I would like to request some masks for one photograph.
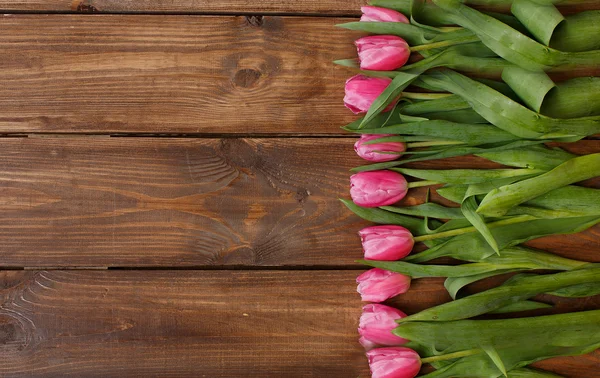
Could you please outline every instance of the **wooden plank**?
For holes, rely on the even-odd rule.
[[[353,40],[363,34],[334,27],[350,18],[287,17],[232,17],[133,15],[42,15],[8,14],[0,18],[0,106],[0,133],[125,133],[294,134],[341,134],[340,126],[355,120],[356,116],[343,106],[344,82],[353,72],[333,64],[332,60],[356,57]]]
[[[174,1],[170,0],[18,0],[0,0],[0,9],[5,12],[16,11],[58,12],[99,13],[200,13],[238,14],[252,13],[257,14],[308,14],[331,15],[360,15],[360,7],[368,2],[364,0],[289,0],[285,1],[277,0],[227,0],[221,1],[199,0]],[[598,3],[594,0],[585,0],[573,5],[559,7],[563,13],[570,13],[590,9],[598,9]],[[506,5],[478,7],[477,8],[508,12]]]
[[[239,265],[351,265],[361,247],[355,232],[366,224],[350,214],[337,199],[348,192],[348,170],[361,161],[352,152],[352,139],[247,139],[99,138],[92,141],[87,138],[8,138],[0,142],[0,266],[188,266],[220,264]],[[316,145],[329,158],[326,162],[314,150]]]
[[[366,360],[358,343],[356,331],[361,305],[355,290],[356,271],[40,271],[34,272],[0,271],[0,361],[0,375],[4,377],[130,377],[153,376],[188,377],[346,377],[369,376]],[[415,280],[410,291],[395,300],[394,305],[410,314],[448,299],[441,280]],[[591,377],[599,361],[600,353],[592,355],[541,362],[538,366],[572,377]],[[599,306],[597,300],[589,306]]]
[[[0,84],[0,133],[60,132],[85,133],[149,132],[154,133],[283,133],[340,134],[340,126],[356,119],[342,103],[344,82],[352,73],[335,65],[331,61],[356,56],[353,40],[360,34],[337,28],[333,25],[349,20],[338,18],[263,17],[259,21],[248,17],[81,15],[6,15],[0,18]]]
[[[178,266],[245,265],[268,266],[322,265],[334,266],[351,265],[362,254],[356,232],[369,223],[360,220],[344,208],[337,198],[348,198],[348,169],[363,162],[352,153],[353,138],[220,139],[160,138],[8,138],[0,139],[0,267],[113,266]],[[574,236],[557,236],[534,241],[531,245],[575,258],[599,262],[600,226]],[[498,167],[482,159],[463,157],[412,165],[424,168]],[[583,141],[569,147],[576,153],[600,151],[600,141]],[[424,201],[426,189],[411,191],[402,204],[411,205]],[[598,180],[589,184],[600,187]]]

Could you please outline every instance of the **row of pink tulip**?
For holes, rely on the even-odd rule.
[[[379,304],[368,304],[363,307],[363,311],[359,325],[360,343],[367,351],[367,356],[372,373],[372,377],[381,378],[400,378],[413,377],[417,375],[421,366],[421,361],[420,356],[416,352],[409,348],[399,346],[409,341],[393,334],[392,330],[397,327],[396,320],[407,316],[400,310],[391,307]]]
[[[407,42],[400,37],[392,35],[374,35],[361,38],[355,41],[361,70],[377,70],[388,71],[395,70],[405,65],[410,56],[410,48]],[[349,109],[356,114],[367,112],[373,102],[385,89],[392,80],[388,78],[379,78],[356,75],[346,81],[344,103]],[[409,23],[408,19],[400,13],[389,9],[370,6],[361,7],[363,14],[360,21],[377,22],[396,22]]]
[[[407,316],[402,311],[379,303],[405,292],[410,288],[411,277],[402,274],[376,268],[363,273],[357,277],[358,291],[363,301],[374,302],[364,306],[358,329],[361,344],[367,351],[367,356],[373,378],[411,378],[417,375],[421,366],[421,360],[418,354],[411,349],[399,346],[409,341],[392,334],[392,330],[397,326],[396,320]],[[401,174],[391,171],[378,171],[361,172],[352,176],[350,192],[353,202],[362,207],[376,207],[394,204],[406,196],[409,184]],[[359,233],[361,240],[365,259],[389,261],[402,259],[410,253],[414,244],[413,235],[404,227],[393,225],[382,225],[364,228]],[[407,43],[400,37],[388,35],[362,37],[355,42],[357,48],[361,70],[394,70],[404,66],[410,55],[410,49]],[[374,101],[392,81],[387,78],[374,78],[361,75],[357,75],[346,81],[344,103],[355,114],[366,112]],[[354,147],[357,154],[363,159],[374,162],[383,162],[397,159],[406,149],[406,144],[399,142],[384,142],[372,144],[366,143],[389,135],[369,135],[363,134]],[[366,6],[361,8],[363,15],[360,21],[381,22],[409,22],[407,18],[399,12],[379,7]]]

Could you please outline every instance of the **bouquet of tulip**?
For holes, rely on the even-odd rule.
[[[600,347],[599,311],[510,319],[468,320],[480,315],[509,313],[553,307],[534,298],[541,293],[564,297],[587,297],[600,294],[600,266],[525,247],[523,242],[548,235],[578,233],[600,222],[600,190],[575,184],[600,176],[600,153],[578,156],[545,143],[552,142],[570,143],[600,132],[600,77],[577,77],[600,67],[600,11],[586,11],[564,17],[550,0],[494,0],[494,4],[510,10],[512,15],[479,11],[468,5],[489,2],[485,0],[433,0],[433,4],[418,0],[372,0],[372,6],[363,7],[361,20],[339,26],[373,33],[356,41],[358,58],[335,61],[360,73],[346,81],[344,104],[354,113],[366,115],[342,128],[361,135],[354,148],[358,155],[372,164],[355,168],[350,191],[352,201],[341,200],[349,209],[362,218],[379,224],[359,231],[365,258],[359,262],[372,267],[357,278],[358,291],[365,302],[359,326],[360,342],[366,349],[373,377],[415,377],[424,363],[436,369],[426,377],[552,377],[556,375],[526,367],[531,363],[546,358],[587,353]],[[410,315],[380,303],[409,290],[412,278],[446,277],[445,286],[454,301]],[[496,169],[408,169],[405,164],[472,154],[503,166]],[[416,206],[397,206],[411,188],[430,186],[451,205],[445,206],[428,201]],[[474,282],[507,272],[514,275],[500,286],[466,297],[461,289]],[[428,263],[442,256],[454,259],[452,264]],[[573,78],[557,82],[551,78],[568,72]],[[411,254],[415,243],[423,243],[427,249]]]

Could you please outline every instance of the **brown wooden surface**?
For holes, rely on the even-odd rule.
[[[297,138],[227,139],[169,138],[72,138],[3,138],[0,142],[0,267],[46,267],[255,265],[260,266],[303,265],[351,266],[360,255],[360,244],[356,232],[367,224],[349,213],[339,201],[340,197],[348,198],[348,169],[362,163],[352,151],[353,138]],[[600,225],[577,236],[559,236],[533,241],[532,245],[576,258],[600,262],[598,257]],[[424,168],[497,167],[481,159],[463,157],[411,165]],[[569,147],[574,153],[600,151],[600,141],[583,141]],[[426,192],[423,188],[411,191],[403,203],[408,205],[422,202]]]
[[[138,377],[142,376],[271,377],[368,377],[368,368],[357,339],[356,330],[361,304],[352,284],[357,273],[350,271],[234,271],[228,272],[196,271],[10,271],[0,273],[0,354],[4,357],[0,372],[2,377]],[[394,304],[409,314],[446,300],[447,295],[439,279],[414,280],[412,290],[396,299]],[[575,378],[588,377],[600,361],[600,354],[595,353],[584,357],[545,361],[537,366]]]
[[[353,57],[356,53],[352,41],[359,35],[333,26],[350,19],[332,18],[264,17],[258,23],[247,17],[95,15],[8,15],[0,18],[0,84],[0,133],[60,132],[93,133],[149,132],[154,133],[274,133],[342,134],[338,127],[355,119],[342,103],[344,81],[353,74],[331,63],[334,59]]]
[[[353,18],[311,16],[356,16],[363,1],[213,0],[166,1],[134,0],[0,0],[0,111],[0,377],[368,377],[368,367],[355,333],[361,306],[354,280],[363,268],[353,261],[362,256],[356,231],[368,224],[347,212],[336,198],[348,196],[348,168],[364,163],[352,153],[353,138],[341,133],[339,126],[356,119],[342,104],[344,80],[352,74],[330,61],[355,56],[353,41],[359,34],[334,27]],[[529,245],[574,258],[600,263],[600,230],[600,226],[580,234],[537,239]],[[389,303],[411,314],[449,300],[441,279],[414,280],[410,291]],[[548,360],[535,365],[571,378],[598,377],[600,352],[589,355]],[[600,296],[587,299],[561,299],[545,295],[536,299],[555,304],[554,313],[600,308]],[[498,166],[470,156],[413,165],[424,168],[489,168]],[[600,141],[583,141],[568,147],[575,153],[600,152]],[[410,206],[424,201],[425,188],[414,189],[402,203]],[[467,287],[471,293],[500,283],[504,276]],[[28,138],[4,138],[1,134],[30,134]],[[585,184],[600,187],[598,178]],[[65,137],[48,133],[80,134]],[[126,134],[122,139],[107,134]]]

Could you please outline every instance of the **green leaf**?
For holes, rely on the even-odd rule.
[[[588,344],[572,346],[567,347],[541,344],[531,345],[527,342],[522,343],[524,344],[498,349],[498,353],[503,362],[509,372],[513,369],[520,368],[537,361],[559,356],[572,356],[590,353],[599,347],[600,343],[587,342]],[[477,371],[477,377],[487,377],[494,378],[499,377],[503,374],[494,363],[484,354],[480,354],[461,358],[451,365],[444,367],[433,372],[422,376],[429,378],[441,378],[472,377],[472,372]]]
[[[435,26],[440,26],[452,24],[452,21],[447,16],[446,12],[434,5],[429,3],[426,3],[421,11],[421,15],[420,22]],[[411,16],[411,1],[385,0],[371,0],[369,3],[374,6],[383,7],[396,10],[409,17]]]
[[[414,321],[446,321],[464,319],[487,313],[510,304],[530,298],[540,293],[549,292],[574,285],[586,283],[600,283],[600,266],[594,265],[588,268],[584,268],[553,274],[521,278],[517,283],[506,283],[498,287],[428,309],[398,320],[399,324]]]
[[[518,215],[527,214],[535,216],[539,218],[560,218],[590,216],[600,216],[600,189],[589,188],[571,185],[552,190],[551,191],[526,202],[522,205],[513,207],[506,215]]]
[[[596,116],[600,115],[600,77],[582,77],[563,81],[558,83],[546,96],[541,108],[541,113],[546,116],[561,119]]]
[[[511,9],[512,14],[520,21],[537,40],[543,44],[549,46],[551,38],[555,29],[564,19],[561,13],[557,10],[555,6],[551,4],[541,4],[537,2],[528,0],[514,0]]]
[[[509,150],[502,150],[496,151],[491,149],[482,153],[476,155],[507,166],[526,168],[532,168],[544,170],[550,170],[567,161],[578,156],[557,148],[552,149],[541,145],[528,145],[523,148],[516,147]]]
[[[502,314],[507,313],[527,311],[539,309],[550,308],[553,306],[544,303],[527,300],[524,301],[516,302],[490,312],[490,314]]]
[[[444,286],[450,295],[452,299],[456,299],[460,290],[466,286],[472,283],[500,274],[511,272],[514,270],[508,270],[502,271],[498,270],[479,274],[460,277],[449,277],[444,281]]]
[[[522,263],[521,267],[517,269],[497,270],[479,274],[462,277],[450,277],[446,279],[444,285],[451,297],[456,299],[460,290],[466,286],[474,282],[499,274],[522,271],[534,267],[534,269],[559,270],[569,270],[581,267],[588,263],[580,261],[568,259],[562,257],[528,248],[522,247],[510,247],[503,249],[501,256],[490,256],[481,260],[477,260],[477,256],[469,261],[482,261],[495,264],[503,264],[510,263],[517,264]],[[586,293],[591,293],[591,291],[586,291]]]
[[[472,31],[479,36],[483,43],[503,58],[521,67],[531,70],[545,70],[549,68],[558,66],[575,67],[581,65],[593,67],[600,64],[600,51],[591,51],[570,53],[552,49],[537,42],[498,20],[469,7],[456,0],[434,0],[435,4],[449,12],[454,22]]]
[[[505,367],[501,357],[498,353],[496,349],[491,345],[482,345],[481,349],[482,348],[495,365],[503,374],[506,378],[507,374],[506,367]]]
[[[436,354],[457,352],[462,350],[478,348],[484,344],[492,345],[497,348],[514,347],[527,347],[533,345],[558,345],[569,346],[585,344],[599,340],[592,338],[600,336],[600,325],[597,320],[600,315],[600,310],[594,310],[562,314],[508,319],[482,320],[461,320],[445,322],[434,321],[404,322],[392,331],[395,335],[405,338],[427,350],[441,351]],[[555,326],[560,323],[560,327]]]
[[[529,264],[514,263],[507,262],[504,264],[491,264],[486,262],[457,265],[432,265],[414,264],[403,261],[387,261],[365,260],[359,260],[360,263],[373,267],[379,268],[408,275],[414,278],[437,277],[469,277],[475,275],[479,276],[483,274],[492,273],[499,274],[508,270],[536,269],[535,265]]]
[[[564,120],[545,117],[529,109],[485,85],[470,79],[456,72],[446,70],[442,72],[431,72],[420,77],[418,83],[424,83],[430,88],[435,88],[435,90],[446,91],[459,95],[469,102],[474,110],[491,123],[500,128],[520,137],[530,139],[566,136],[583,136],[592,135],[600,132],[600,117],[577,118]]]
[[[576,298],[593,296],[600,294],[600,284],[594,283],[583,283],[585,284],[576,285],[556,290],[552,292],[548,293],[549,294],[562,297]]]
[[[497,128],[488,124],[463,124],[446,121],[434,120],[425,120],[427,121],[393,124],[389,126],[374,128],[367,128],[359,130],[360,133],[373,134],[389,134],[412,135],[428,136],[432,138],[439,138],[447,140],[461,141],[470,145],[475,145],[517,141],[519,138],[510,133]]]
[[[480,204],[477,212],[486,216],[501,216],[505,214],[513,207],[555,189],[577,182],[598,176],[600,176],[600,153],[595,154],[584,155],[569,160],[546,173],[492,190],[486,195]]]
[[[533,176],[546,172],[542,170],[530,169],[465,169],[431,170],[404,168],[392,168],[391,170],[410,176],[425,180],[435,181],[440,183],[457,184],[476,184],[496,179]]]
[[[379,208],[396,213],[414,216],[424,217],[427,216],[431,218],[444,219],[459,219],[464,217],[459,208],[450,208],[434,203],[428,202],[420,205],[399,207],[391,206],[383,206]]]
[[[422,219],[398,214],[377,208],[363,208],[353,203],[352,201],[344,199],[340,199],[341,202],[353,212],[360,217],[364,219],[375,223],[400,225],[408,229],[414,235],[422,235],[427,232]],[[437,226],[441,225],[441,223],[437,221],[433,221],[432,223]]]
[[[421,72],[415,71],[415,73],[409,72],[398,72],[392,81],[381,94],[373,103],[358,128],[363,128],[367,125],[392,102],[399,97],[402,91],[413,81],[417,78]]]
[[[507,247],[511,247],[529,240],[548,235],[559,234],[567,234],[580,232],[600,222],[600,217],[581,217],[577,218],[539,219],[508,225],[492,228],[491,231],[501,250]],[[479,233],[468,233],[453,237],[443,243],[422,252],[407,256],[404,261],[415,263],[422,263],[439,257],[450,256],[457,259],[468,261],[479,261],[494,255],[494,251]]]
[[[562,376],[547,372],[535,369],[525,368],[518,368],[512,370],[508,372],[508,377],[511,378],[562,378]]]
[[[358,119],[342,127],[345,131],[360,133],[364,133],[364,130],[368,130],[376,129],[384,126],[388,124],[400,124],[403,122],[401,118],[399,107],[396,107],[390,112],[381,113],[368,122],[366,126],[363,130],[359,129],[364,117]]]
[[[600,28],[597,27],[600,22],[600,9],[575,13],[567,16],[564,21],[556,27],[550,42],[550,46],[560,51],[577,52],[582,52],[600,49]]]
[[[446,199],[455,203],[460,204],[465,195],[465,194],[468,189],[469,185],[446,185],[446,186],[436,189],[437,194]]]
[[[499,248],[497,243],[493,236],[484,219],[481,215],[476,212],[478,206],[475,195],[471,195],[468,191],[461,205],[461,209],[462,213],[469,221],[479,232],[484,238],[493,250],[498,254],[500,254]]]
[[[342,59],[333,61],[333,63],[344,67],[359,69],[359,64],[358,59],[354,58],[350,59]]]
[[[436,36],[440,35],[440,33],[414,25],[397,22],[352,22],[336,25],[339,27],[351,30],[363,31],[376,34],[396,35],[405,39],[410,46],[414,46],[432,42]],[[469,31],[461,33],[464,34],[474,35]]]
[[[518,66],[505,68],[502,74],[502,78],[528,107],[536,112],[540,112],[543,101],[548,92],[555,87],[554,83],[546,73],[542,71],[532,71],[523,69]]]
[[[426,1],[419,13],[419,22],[438,27],[446,25],[452,25],[455,23],[446,11]],[[411,2],[406,0],[402,1],[394,0],[372,0],[368,3],[374,6],[383,7],[396,10],[408,16],[411,16]],[[493,12],[484,12],[488,15],[497,19],[498,19],[514,28],[525,30],[517,19],[512,16],[506,14]],[[496,0],[492,0],[492,6],[497,5]],[[506,7],[510,7],[510,3],[507,3]]]
[[[553,254],[529,248],[521,247],[508,247],[503,250],[501,256],[491,256],[484,260],[485,262],[497,264],[504,264],[509,263],[520,264],[524,267],[530,266],[534,266],[538,269],[553,270],[569,270],[583,267],[588,264],[587,262],[564,258]]]
[[[541,143],[540,141],[530,141],[522,140],[509,143],[494,144],[495,148],[490,145],[484,145],[480,147],[460,146],[445,148],[441,150],[431,150],[405,153],[405,155],[417,155],[419,156],[387,162],[377,163],[356,167],[352,169],[353,172],[370,171],[374,170],[387,169],[403,165],[414,162],[425,161],[473,154],[477,155],[484,151],[490,152],[508,150],[524,146],[532,146]],[[514,182],[515,180],[510,181]]]

